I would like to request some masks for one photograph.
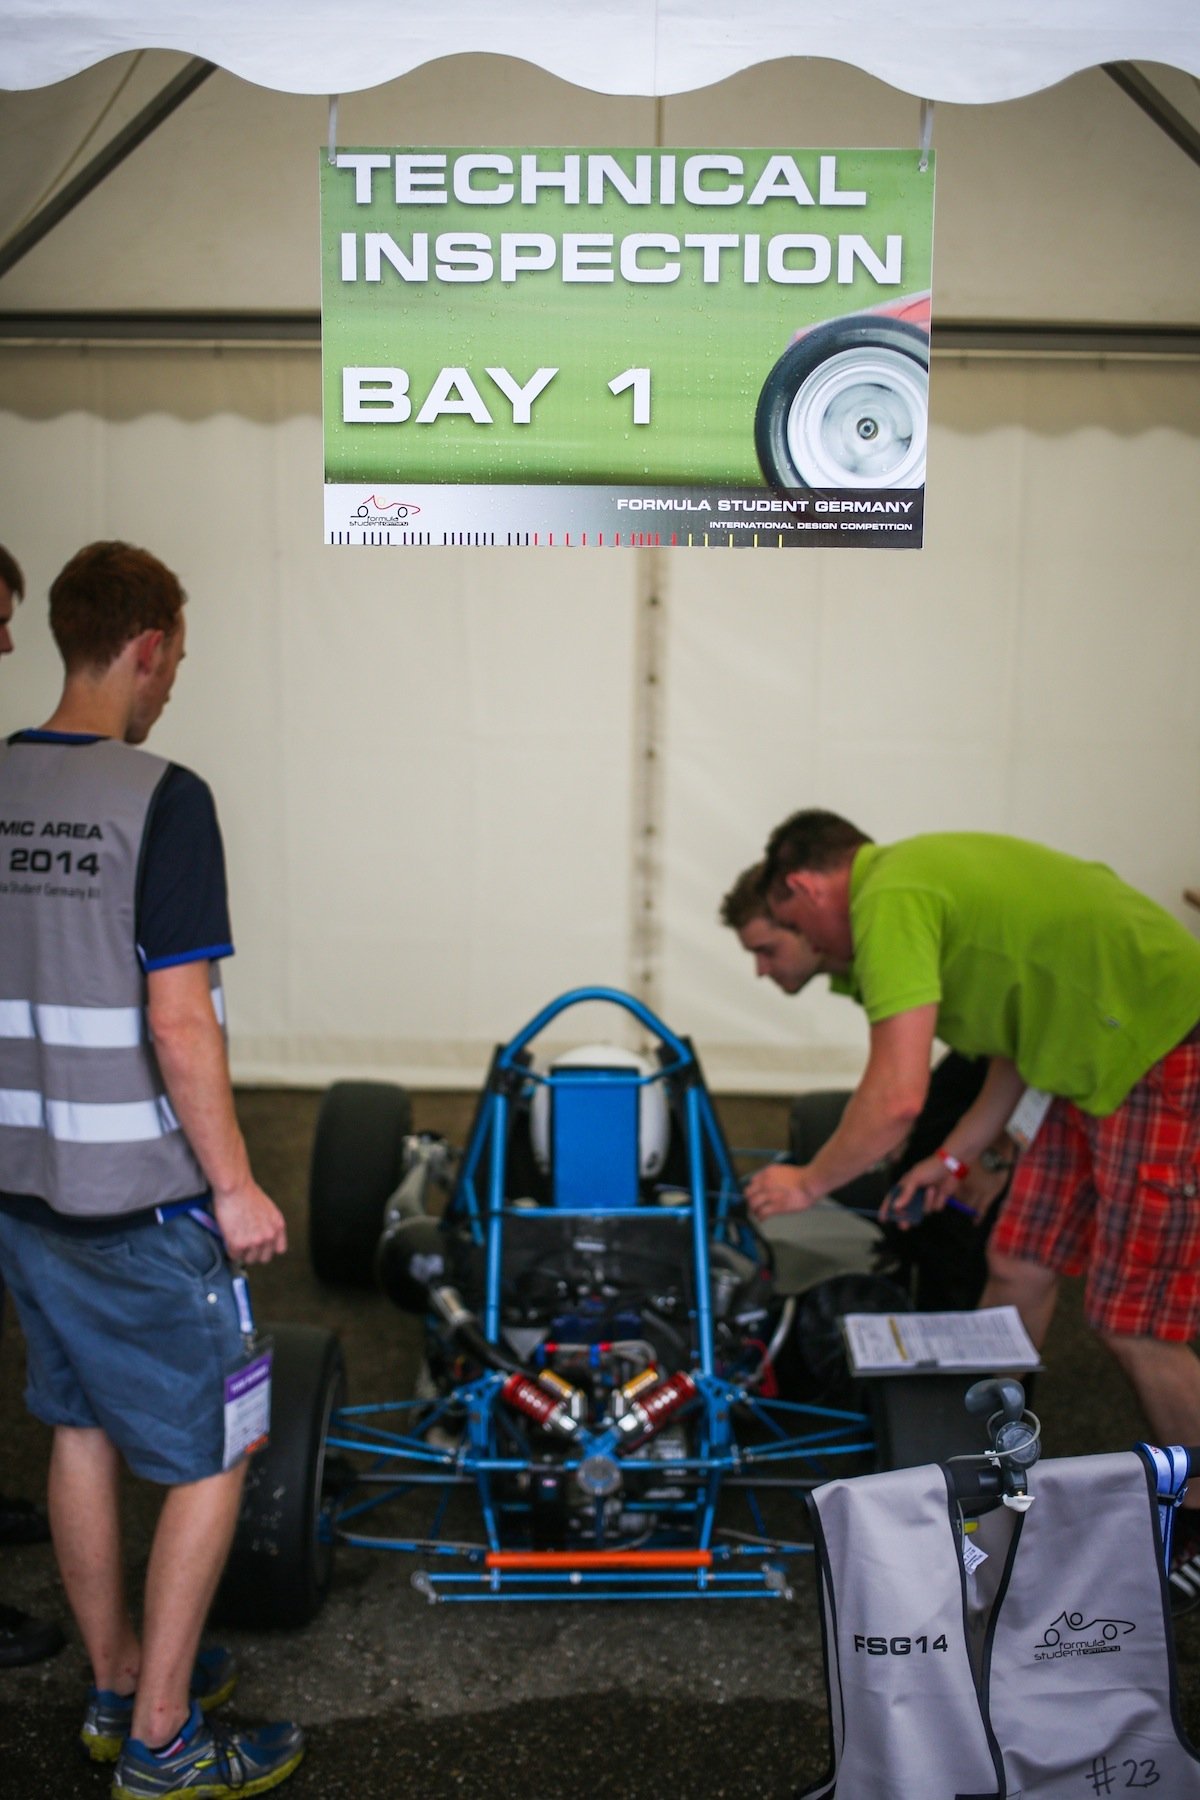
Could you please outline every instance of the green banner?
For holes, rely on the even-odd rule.
[[[925,473],[934,177],[915,150],[377,149],[345,149],[321,167],[326,533],[329,542],[691,542],[920,546]]]

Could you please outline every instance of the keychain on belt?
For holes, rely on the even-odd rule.
[[[232,1288],[243,1345],[243,1356],[237,1367],[224,1378],[224,1451],[222,1468],[230,1469],[246,1455],[264,1446],[269,1436],[273,1347],[269,1339],[260,1339],[255,1327],[247,1275],[241,1262],[229,1257],[220,1225],[209,1209],[193,1201],[156,1208],[160,1223],[184,1213],[220,1242],[230,1270]]]

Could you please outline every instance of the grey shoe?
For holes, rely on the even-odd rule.
[[[111,1763],[117,1760],[130,1731],[134,1696],[122,1696],[110,1690],[97,1690],[93,1686],[90,1690],[79,1738],[85,1754],[94,1763]],[[194,1666],[190,1686],[190,1698],[206,1713],[226,1701],[233,1693],[239,1674],[235,1658],[228,1650],[215,1646],[200,1649]]]
[[[127,1738],[119,1756],[110,1800],[165,1800],[176,1795],[190,1800],[242,1800],[280,1785],[297,1768],[304,1754],[304,1737],[299,1727],[291,1723],[273,1724],[246,1731],[224,1732],[213,1728],[195,1704],[177,1740],[161,1755],[139,1740]]]

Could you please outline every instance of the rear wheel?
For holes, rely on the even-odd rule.
[[[340,1344],[330,1331],[307,1325],[281,1324],[265,1328],[274,1341],[270,1435],[267,1446],[251,1459],[233,1543],[215,1606],[223,1621],[246,1628],[299,1627],[314,1617],[325,1600],[332,1574],[334,1547],[327,1528],[326,1445],[332,1413],[345,1402],[346,1378]]]
[[[837,1128],[851,1095],[851,1089],[809,1091],[798,1095],[792,1103],[789,1120],[789,1151],[793,1160],[801,1166],[809,1163]],[[830,1194],[829,1198],[852,1209],[866,1213],[877,1210],[892,1183],[892,1177],[887,1171],[876,1168],[867,1171]]]
[[[789,1118],[789,1147],[792,1158],[798,1164],[807,1164],[833,1133],[840,1121],[851,1095],[851,1089],[804,1091],[792,1101]]]
[[[397,1084],[374,1082],[338,1082],[327,1090],[318,1116],[310,1172],[309,1205],[309,1253],[314,1272],[323,1281],[363,1286],[373,1284],[375,1255],[382,1229],[386,1203],[401,1181],[405,1167],[404,1142],[413,1129],[409,1094]]]

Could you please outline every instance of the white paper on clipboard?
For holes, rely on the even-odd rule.
[[[973,1311],[916,1313],[848,1314],[841,1320],[852,1374],[896,1374],[952,1371],[990,1373],[999,1370],[1027,1370],[1039,1367],[1039,1356],[1014,1306],[1007,1306]]]

